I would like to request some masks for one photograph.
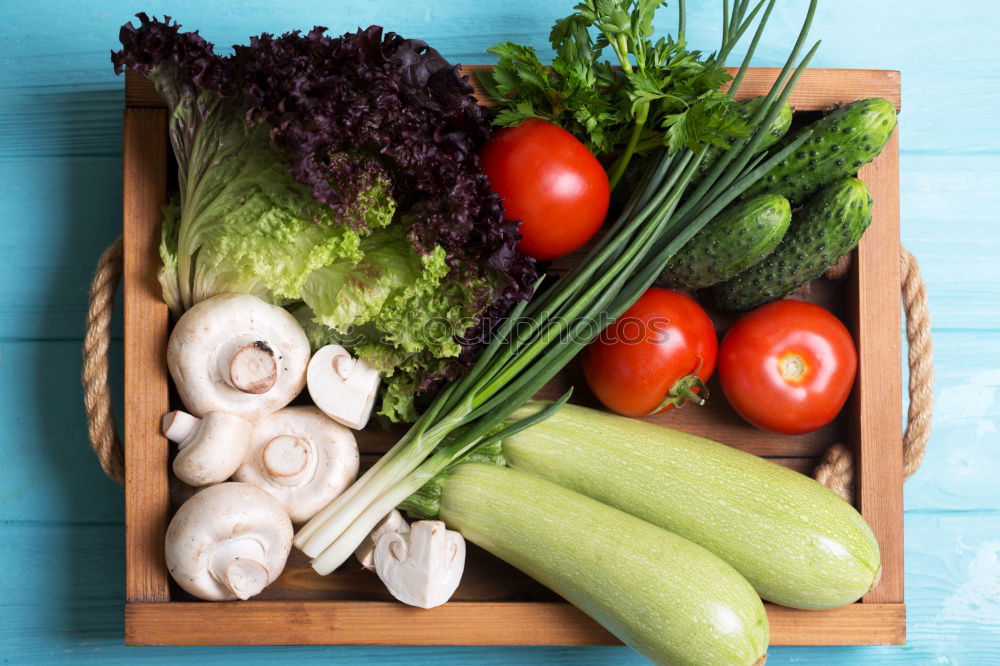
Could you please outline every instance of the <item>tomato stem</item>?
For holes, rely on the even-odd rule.
[[[649,412],[650,416],[659,412],[670,406],[679,408],[688,402],[692,402],[700,406],[704,404],[709,394],[708,388],[702,379],[695,374],[702,368],[699,362],[699,367],[691,374],[681,378],[673,385],[659,405]]]

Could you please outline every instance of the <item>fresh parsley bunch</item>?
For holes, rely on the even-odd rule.
[[[555,22],[549,38],[556,55],[550,68],[542,64],[533,48],[507,41],[488,50],[499,58],[493,70],[482,74],[480,80],[498,107],[493,123],[503,126],[518,125],[531,116],[542,118],[571,132],[606,163],[612,188],[619,182],[632,156],[664,145],[672,155],[686,146],[697,153],[706,143],[728,149],[733,139],[746,136],[752,128],[733,108],[732,98],[718,89],[731,78],[724,66],[725,55],[742,34],[753,15],[724,28],[723,46],[718,55],[689,50],[684,39],[684,3],[680,4],[678,34],[652,42],[654,13],[667,3],[663,0],[586,0],[576,5],[574,13]],[[614,62],[603,58],[609,48],[614,54]]]

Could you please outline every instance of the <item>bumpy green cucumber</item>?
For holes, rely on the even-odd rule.
[[[848,177],[824,189],[793,216],[788,232],[771,255],[727,281],[715,285],[709,289],[710,299],[721,307],[734,310],[746,310],[783,297],[804,284],[818,277],[845,254],[855,247],[871,221],[872,198],[864,183],[854,177]]]
[[[660,282],[665,286],[676,288],[704,288],[728,279],[763,259],[775,249],[787,230],[791,217],[790,205],[786,199],[777,195],[764,194],[732,205],[713,219],[688,242],[671,260],[662,274]]]
[[[786,102],[772,122],[761,141],[757,151],[765,150],[779,141],[789,130],[792,119],[792,107]],[[709,170],[726,150],[714,145],[709,147],[705,157],[699,165],[694,180],[699,180],[706,175]],[[742,101],[734,106],[735,110],[745,121],[749,121],[751,117],[758,109],[765,98],[761,96]]]
[[[780,163],[741,196],[747,198],[763,193],[779,194],[786,197],[794,208],[803,203],[825,186],[846,176],[855,175],[861,167],[877,156],[896,126],[896,113],[891,103],[879,97],[855,102],[836,110],[807,128],[812,130],[812,136],[795,152]]]

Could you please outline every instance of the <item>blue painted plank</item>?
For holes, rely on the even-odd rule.
[[[82,339],[86,314],[89,284],[98,258],[107,245],[121,232],[121,161],[120,153],[113,157],[28,157],[0,159],[0,207],[4,220],[0,230],[0,261],[5,277],[0,284],[0,340],[23,339]],[[115,317],[114,334],[121,337],[120,317]]]
[[[0,457],[0,522],[119,523],[123,520],[122,488],[104,476],[88,443],[80,380],[82,365],[79,342],[36,343],[0,342],[0,403],[5,406],[5,415],[0,421],[0,440],[3,453]],[[115,344],[111,351],[113,382],[117,406],[121,406],[121,345]]]

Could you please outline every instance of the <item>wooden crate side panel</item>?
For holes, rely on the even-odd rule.
[[[900,319],[898,127],[878,158],[862,169],[859,176],[874,194],[873,221],[859,244],[852,283],[854,328],[859,350],[859,369],[852,404],[852,441],[855,448],[857,505],[879,540],[883,568],[880,582],[863,600],[867,603],[898,603],[903,601],[903,517],[901,353]]]
[[[129,603],[126,607],[126,644],[141,646],[178,645],[187,646],[256,645],[378,645],[546,646],[619,645],[616,638],[573,606],[563,603],[450,603],[428,611],[390,602],[251,602],[220,603],[175,602],[171,603]],[[897,645],[905,643],[905,610],[902,604],[856,604],[833,611],[798,611],[767,604],[772,645]]]
[[[796,110],[805,111],[824,110],[835,104],[871,97],[885,97],[899,110],[900,106],[899,71],[886,70],[808,69],[801,77],[798,84],[790,96],[789,102]],[[133,107],[163,107],[164,103],[149,80],[130,72],[126,72],[126,105]],[[766,94],[780,70],[773,68],[752,68],[747,72],[736,97],[742,99]],[[475,76],[476,72],[489,69],[490,65],[467,65],[461,67],[461,73],[468,75],[480,103],[487,106],[492,105]],[[846,100],[844,95],[845,90],[851,92]],[[735,73],[735,68],[729,68],[731,73]]]
[[[168,582],[163,547],[169,501],[167,477],[168,451],[166,441],[159,433],[159,420],[168,408],[168,389],[165,359],[168,325],[168,310],[161,297],[155,269],[159,262],[158,250],[162,203],[166,200],[167,176],[167,113],[159,109],[126,109],[124,118],[123,193],[124,314],[125,340],[124,370],[126,403],[124,412],[126,560],[126,598],[131,601],[163,601],[169,599]]]

